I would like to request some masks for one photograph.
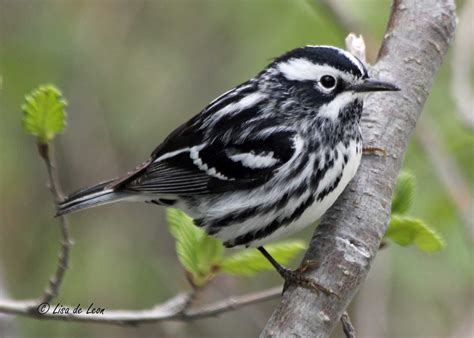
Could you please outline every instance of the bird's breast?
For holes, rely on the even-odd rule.
[[[207,232],[221,239],[228,246],[258,246],[282,237],[288,236],[317,221],[337,199],[354,175],[359,165],[362,151],[362,146],[358,138],[353,138],[348,141],[340,142],[335,146],[323,148],[310,152],[302,152],[299,159],[295,159],[288,170],[280,171],[278,176],[260,188],[246,191],[235,192],[221,197],[215,201],[210,200],[198,206],[196,212],[206,212],[204,225]]]
[[[285,219],[289,221],[282,225],[267,232],[265,237],[257,238],[245,244],[249,246],[256,247],[290,235],[297,232],[319,220],[340,195],[355,174],[360,163],[362,148],[362,143],[355,138],[345,145],[341,142],[336,147],[327,149],[322,153],[314,153],[309,155],[308,164],[298,177],[292,177],[293,180],[303,180],[307,182],[306,190],[299,195],[294,195],[284,207],[267,214],[256,222],[249,220],[244,227],[240,226],[228,231],[234,230],[240,235],[247,232],[251,229],[264,232],[265,224],[271,224],[276,219]],[[219,235],[235,236],[237,235],[224,232]],[[280,194],[285,194],[284,188],[280,186]],[[271,227],[267,225],[267,230]]]
[[[319,166],[314,168],[312,176],[318,175],[318,170],[328,165],[316,189],[312,191],[312,203],[302,212],[301,216],[297,218],[290,224],[277,230],[271,235],[260,242],[251,245],[261,245],[267,242],[270,242],[280,237],[285,237],[297,232],[319,220],[324,214],[334,203],[354,176],[359,166],[362,153],[362,145],[360,141],[353,139],[345,147],[343,143],[339,143],[334,149],[330,150],[331,156],[325,157],[319,162]],[[295,205],[291,206],[291,210],[300,206]]]

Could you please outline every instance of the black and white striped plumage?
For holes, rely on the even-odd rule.
[[[319,46],[309,46],[293,50],[276,59],[257,76],[218,97],[196,116],[173,132],[152,154],[149,160],[132,172],[121,178],[109,181],[73,194],[60,205],[58,211],[60,215],[85,208],[122,200],[151,202],[181,208],[194,218],[196,224],[223,241],[226,246],[259,246],[283,235],[288,235],[318,220],[333,203],[355,174],[360,162],[362,151],[362,141],[359,125],[365,93],[372,91],[397,90],[392,84],[370,80],[364,65],[349,53],[333,47]]]

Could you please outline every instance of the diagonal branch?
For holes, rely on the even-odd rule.
[[[326,215],[316,230],[304,259],[320,262],[319,266],[309,273],[326,287],[335,291],[339,298],[322,294],[317,296],[310,291],[301,288],[289,287],[283,296],[282,300],[262,332],[261,337],[285,337],[290,336],[313,337],[328,337],[366,276],[388,225],[393,188],[400,169],[409,139],[429,93],[433,78],[439,69],[454,33],[456,20],[454,2],[450,0],[398,0],[393,3],[392,11],[383,43],[378,56],[378,61],[372,69],[372,74],[381,79],[392,80],[402,88],[401,92],[388,95],[374,95],[368,99],[362,126],[365,142],[385,149],[389,155],[385,158],[375,156],[364,158],[356,176],[342,195]]]

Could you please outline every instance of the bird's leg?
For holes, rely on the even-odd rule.
[[[285,281],[283,292],[284,293],[288,286],[293,284],[299,286],[306,288],[316,293],[323,292],[328,295],[338,295],[332,291],[322,286],[315,282],[314,280],[303,275],[309,266],[316,264],[316,261],[311,261],[305,262],[301,268],[294,271],[288,269],[279,264],[263,247],[258,247],[258,249],[263,255],[275,268],[280,275]]]
[[[364,146],[362,150],[362,151],[364,155],[383,154],[383,155],[385,159],[388,155],[388,154],[385,149],[379,147],[369,146]]]

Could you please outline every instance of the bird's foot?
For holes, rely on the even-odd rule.
[[[364,148],[363,146],[362,153],[365,155],[378,155],[382,154],[385,159],[388,155],[387,151],[384,149],[379,147],[369,146],[365,146]]]
[[[288,286],[293,285],[299,286],[310,290],[318,294],[322,292],[328,295],[334,295],[339,298],[339,296],[333,291],[323,286],[318,283],[313,279],[306,276],[303,274],[310,268],[319,265],[319,262],[314,260],[307,260],[303,263],[301,267],[296,270],[290,270],[286,268],[281,265],[261,246],[257,248],[268,260],[273,266],[285,281],[282,293],[284,293],[288,287]]]
[[[339,298],[339,296],[333,291],[319,284],[315,280],[304,275],[305,271],[311,266],[316,263],[310,261],[304,263],[301,267],[296,270],[291,270],[281,266],[281,268],[277,270],[280,275],[285,281],[282,294],[284,293],[289,286],[292,285],[299,286],[308,289],[313,292],[319,295],[320,291],[328,295],[333,295]]]

